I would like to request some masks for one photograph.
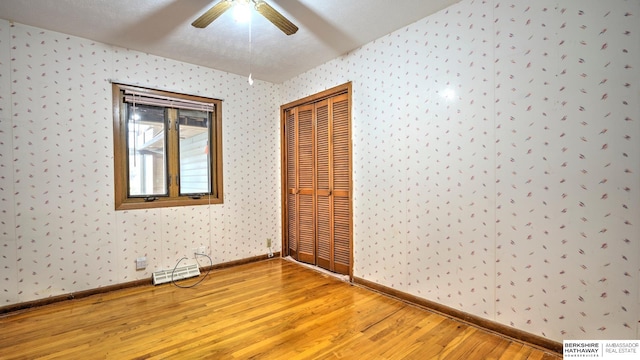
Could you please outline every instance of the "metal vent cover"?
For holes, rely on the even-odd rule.
[[[157,285],[165,283],[172,281],[172,272],[173,274],[173,281],[184,279],[192,277],[196,277],[200,275],[200,271],[197,264],[188,265],[176,268],[175,270],[171,269],[157,271],[153,273],[153,284]]]

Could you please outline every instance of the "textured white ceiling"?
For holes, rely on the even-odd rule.
[[[1,0],[0,5],[0,18],[45,29],[56,31],[101,42],[242,75],[253,73],[253,78],[279,84],[301,73],[458,2],[458,0],[266,0],[269,4],[297,25],[300,31],[288,37],[254,10],[251,24],[238,24],[229,10],[205,29],[196,29],[189,24],[218,1],[202,0]],[[250,29],[252,42],[249,47]]]

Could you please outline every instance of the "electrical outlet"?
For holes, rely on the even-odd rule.
[[[147,262],[146,257],[140,257],[136,259],[136,270],[142,270],[146,268],[147,266]]]
[[[207,254],[207,247],[205,246],[199,246],[201,247],[193,248],[192,247],[192,252],[194,255],[194,256],[202,254],[205,255]]]
[[[268,258],[272,258],[274,256],[271,248],[272,244],[271,238],[267,238],[268,257]]]

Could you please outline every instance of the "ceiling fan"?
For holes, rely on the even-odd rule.
[[[192,26],[199,28],[204,28],[206,27],[226,11],[233,6],[234,2],[239,1],[243,1],[247,3],[252,4],[257,11],[287,35],[295,34],[299,28],[263,0],[222,0],[208,10],[192,23]]]

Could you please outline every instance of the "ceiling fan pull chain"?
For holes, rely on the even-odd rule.
[[[249,59],[249,71],[250,73],[248,78],[248,82],[250,86],[252,86],[254,81],[253,82],[252,73],[252,16],[250,16],[249,19],[249,46],[250,50]]]

